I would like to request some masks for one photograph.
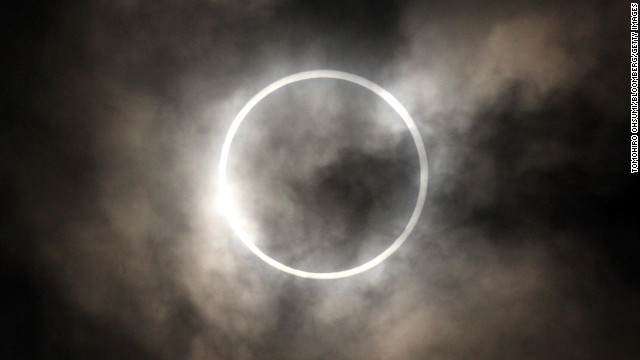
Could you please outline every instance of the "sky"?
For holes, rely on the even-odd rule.
[[[637,174],[629,174],[629,3],[615,1],[465,1],[125,0],[72,2],[58,0],[2,4],[2,116],[0,142],[0,358],[5,359],[444,359],[632,359],[640,349],[640,308]],[[237,112],[261,89],[284,76],[319,68],[353,73],[382,86],[399,100],[414,119],[428,156],[428,189],[421,217],[407,241],[383,263],[357,276],[334,280],[301,279],[268,266],[244,245],[226,219],[231,205],[221,203],[217,175],[223,140]],[[229,178],[242,224],[265,253],[284,264],[307,271],[332,272],[360,265],[388,247],[403,229],[415,205],[420,175],[417,149],[405,124],[383,100],[364,88],[338,80],[318,79],[291,84],[269,95],[249,113],[233,141],[229,157]]]

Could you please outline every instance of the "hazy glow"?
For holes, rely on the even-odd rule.
[[[234,232],[251,251],[261,259],[275,268],[290,274],[306,278],[321,279],[334,279],[347,277],[361,273],[381,263],[393,253],[404,243],[415,227],[422,211],[426,195],[428,174],[427,157],[425,147],[416,125],[408,112],[395,97],[378,85],[362,77],[348,73],[329,70],[315,70],[295,74],[285,77],[269,85],[255,95],[241,110],[233,121],[226,135],[222,149],[219,165],[218,181],[221,209]],[[260,101],[273,92],[284,86],[300,81],[321,78],[338,79],[359,85],[373,92],[390,105],[404,121],[412,136],[419,156],[420,176],[420,186],[414,210],[403,231],[388,248],[371,260],[354,268],[333,272],[309,272],[296,269],[281,263],[268,256],[257,247],[249,234],[244,228],[236,205],[227,181],[227,166],[231,144],[239,127],[247,115]]]

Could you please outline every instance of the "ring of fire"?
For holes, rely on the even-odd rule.
[[[218,184],[219,198],[223,213],[234,232],[240,239],[255,255],[268,264],[277,269],[296,276],[317,279],[335,279],[349,277],[366,271],[380,264],[398,249],[407,239],[417,224],[423,208],[426,196],[428,177],[428,167],[426,149],[417,127],[409,113],[396,98],[380,86],[366,79],[356,75],[344,72],[329,70],[316,70],[298,73],[282,78],[264,88],[248,101],[234,119],[225,137],[221,152],[218,171]],[[241,224],[238,210],[227,181],[227,167],[231,145],[239,127],[252,109],[262,100],[270,94],[287,85],[302,81],[321,78],[343,80],[363,87],[380,97],[401,117],[410,132],[416,147],[419,159],[420,173],[419,189],[414,210],[402,232],[389,247],[372,259],[358,266],[344,270],[332,272],[309,272],[293,268],[281,263],[270,257],[257,247],[249,234]]]

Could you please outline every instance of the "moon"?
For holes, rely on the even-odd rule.
[[[426,197],[428,178],[428,169],[427,154],[422,138],[412,117],[402,104],[391,94],[380,86],[362,77],[350,73],[332,70],[314,70],[293,74],[280,79],[272,83],[260,91],[247,102],[233,120],[225,137],[220,156],[218,171],[218,196],[220,209],[236,236],[259,258],[274,268],[289,274],[305,278],[316,279],[336,279],[349,277],[366,271],[380,264],[400,248],[410,235],[414,229],[422,212]],[[418,154],[420,171],[420,178],[419,189],[414,209],[402,232],[388,248],[367,262],[349,269],[332,272],[310,272],[297,269],[277,261],[270,257],[257,247],[251,235],[243,226],[238,208],[230,187],[228,183],[227,168],[231,146],[238,130],[245,118],[256,105],[270,94],[283,87],[297,82],[323,78],[346,81],[363,87],[380,97],[401,117],[408,129],[413,139]]]

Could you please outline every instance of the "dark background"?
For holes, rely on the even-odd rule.
[[[58,2],[12,2],[2,5],[2,123],[0,130],[0,204],[0,357],[4,359],[536,359],[636,359],[640,341],[640,316],[637,176],[629,174],[629,3],[604,1],[541,2],[383,1],[119,1]],[[342,280],[318,281],[295,278],[270,268],[244,249],[215,208],[215,173],[223,137],[234,115],[251,96],[269,83],[296,71],[326,68],[356,73],[386,87],[409,109],[422,133],[429,157],[429,188],[424,213],[409,241],[384,264],[364,274]],[[312,197],[333,199],[320,211],[346,213],[352,217],[336,217],[336,229],[346,231],[363,222],[373,201],[400,197],[408,182],[395,182],[376,169],[387,166],[398,174],[410,174],[409,164],[390,152],[346,151],[323,170],[324,180],[305,185]],[[386,140],[385,136],[364,139],[354,133],[352,143],[364,146]],[[275,156],[263,165],[266,173],[288,159]]]

